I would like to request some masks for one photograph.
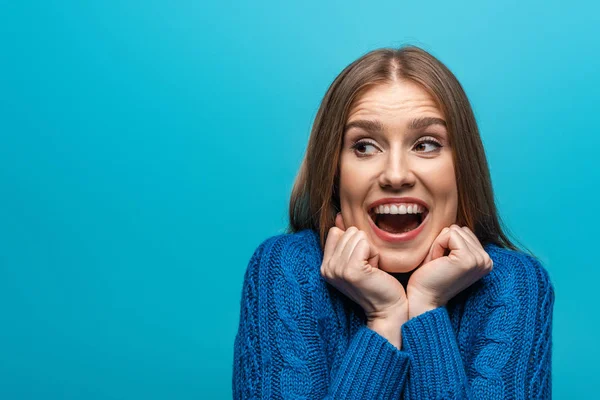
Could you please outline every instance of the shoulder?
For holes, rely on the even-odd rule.
[[[296,233],[275,235],[266,239],[258,246],[247,268],[244,287],[252,288],[251,295],[245,294],[246,298],[254,297],[257,306],[256,313],[264,326],[284,326],[278,332],[286,332],[293,337],[297,332],[297,324],[304,323],[308,320],[319,321],[318,326],[322,331],[333,332],[336,326],[335,320],[341,321],[343,317],[343,310],[336,296],[332,297],[325,281],[320,274],[322,255],[318,233],[312,230],[304,230]]]
[[[523,297],[532,296],[549,296],[554,297],[554,288],[549,273],[538,259],[524,252],[501,247],[493,244],[488,244],[483,247],[492,259],[494,263],[492,271],[486,276],[482,278],[483,288],[498,295],[505,293],[513,293]]]
[[[296,233],[290,233],[275,235],[264,240],[257,248],[254,252],[248,266],[247,274],[262,272],[258,276],[264,278],[270,275],[302,276],[306,276],[314,270],[318,271],[322,260],[322,252],[320,245],[318,233],[312,230],[307,229]]]
[[[312,230],[307,229],[296,233],[281,234],[270,237],[263,241],[258,247],[253,256],[262,259],[286,265],[307,259],[311,261],[322,259],[322,252],[320,247],[318,233]]]

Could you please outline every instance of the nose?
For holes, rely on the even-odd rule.
[[[403,154],[399,151],[389,151],[379,178],[379,183],[382,188],[395,189],[400,189],[404,187],[411,187],[415,185],[416,177],[412,169],[410,161],[405,153]]]

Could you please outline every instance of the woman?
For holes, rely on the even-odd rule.
[[[496,210],[486,158],[470,104],[459,82],[442,63],[418,47],[374,50],[352,63],[336,78],[323,99],[314,124],[305,157],[290,201],[290,232],[264,241],[252,256],[244,279],[239,329],[235,340],[233,386],[234,398],[377,399],[551,398],[551,329],[554,291],[546,271],[534,257],[518,249],[504,234]]]

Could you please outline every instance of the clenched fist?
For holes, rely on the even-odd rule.
[[[408,316],[408,306],[405,291],[401,283],[394,277],[378,268],[379,255],[376,248],[371,244],[365,232],[360,230],[353,226],[346,229],[341,214],[337,214],[334,227],[330,228],[325,244],[323,261],[321,267],[321,274],[325,280],[362,307],[368,320],[368,326],[381,334],[399,348],[400,344],[400,327],[406,320]]]
[[[449,227],[443,229],[434,241],[427,256],[424,261],[422,266],[414,272],[408,282],[407,289],[409,304],[409,317],[411,318],[438,307],[446,305],[451,298],[489,273],[493,267],[493,262],[473,232],[467,226],[461,227],[454,224]]]

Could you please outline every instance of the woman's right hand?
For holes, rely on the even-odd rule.
[[[369,327],[373,328],[377,331],[388,331],[393,337],[392,343],[399,347],[399,343],[395,343],[399,337],[401,325],[408,319],[408,303],[404,288],[396,278],[378,268],[379,255],[376,248],[369,241],[366,233],[353,226],[346,229],[340,212],[335,219],[335,226],[330,229],[326,240],[323,259],[321,267],[321,275],[331,284],[362,307],[367,318]]]

